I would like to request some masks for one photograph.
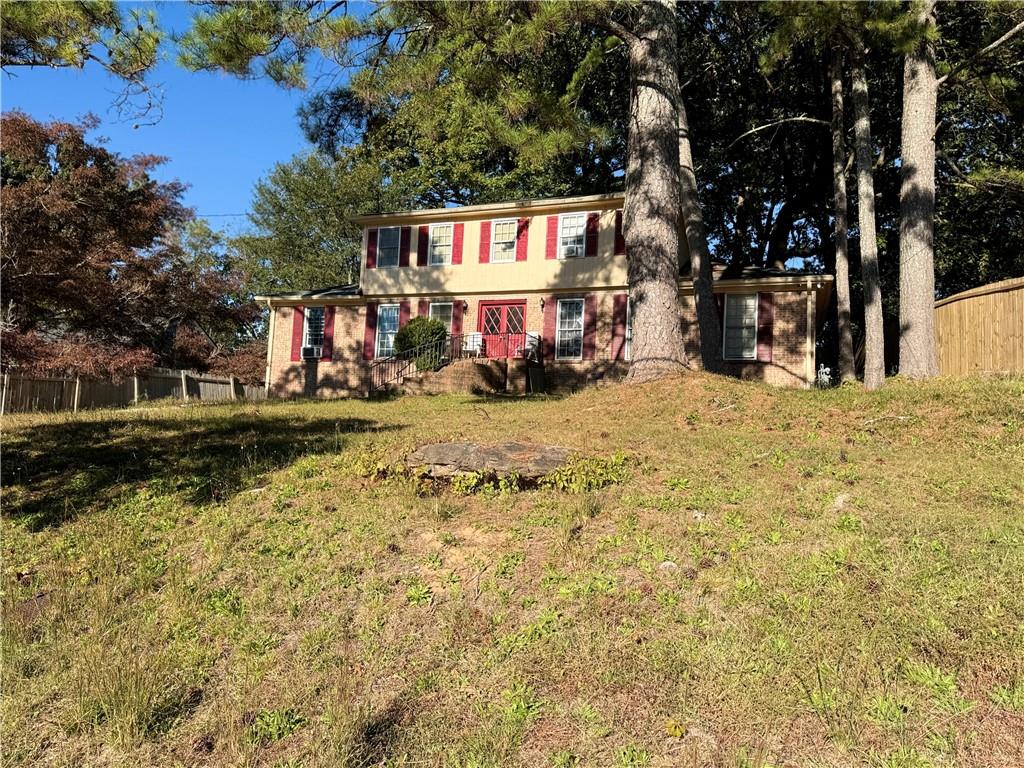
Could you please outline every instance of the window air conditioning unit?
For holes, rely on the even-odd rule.
[[[301,348],[301,356],[303,360],[318,360],[322,355],[322,346],[305,346]]]
[[[563,247],[563,253],[564,257],[576,257],[580,256],[580,247],[577,245],[568,245]]]

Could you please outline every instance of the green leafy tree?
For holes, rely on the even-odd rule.
[[[378,209],[389,209],[399,204],[383,186],[379,170],[368,163],[353,161],[346,155],[333,159],[319,152],[298,155],[287,163],[277,165],[268,177],[257,184],[249,218],[255,230],[232,240],[241,266],[251,277],[251,289],[256,293],[318,288],[357,282],[359,273],[360,230],[348,220],[350,216]]]

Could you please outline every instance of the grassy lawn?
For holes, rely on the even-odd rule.
[[[474,768],[509,766],[1021,766],[1024,758],[1024,381],[889,383],[881,393],[784,391],[699,374],[646,386],[597,388],[565,399],[408,398],[389,402],[312,402],[177,406],[5,419],[3,461],[3,653],[2,748],[4,765],[419,766]],[[626,461],[581,466],[573,479],[606,487],[579,493],[487,487],[466,493],[432,492],[388,467],[420,443],[451,439],[536,440],[572,446],[585,456]]]

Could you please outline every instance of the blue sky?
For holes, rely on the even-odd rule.
[[[166,50],[165,60],[147,79],[163,85],[163,117],[157,124],[134,127],[132,121],[122,122],[111,106],[121,84],[97,66],[88,66],[83,70],[18,69],[0,76],[0,104],[3,110],[19,109],[40,120],[75,120],[90,111],[103,121],[91,137],[107,136],[106,148],[123,155],[154,154],[168,157],[168,161],[155,175],[162,180],[176,178],[190,185],[184,201],[200,215],[209,215],[211,225],[234,232],[246,226],[247,218],[215,215],[248,212],[255,182],[268,174],[275,164],[309,148],[298,126],[296,110],[307,95],[302,91],[287,91],[265,80],[244,81],[222,74],[188,72],[174,64],[172,50]],[[168,2],[154,4],[164,30],[185,31],[192,8],[184,3]]]

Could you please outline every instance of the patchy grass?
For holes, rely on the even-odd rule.
[[[462,397],[408,398],[390,402],[309,402],[149,408],[59,417],[8,417],[4,421],[2,734],[4,765],[413,766],[1017,766],[1024,757],[1024,382],[889,383],[883,391],[788,392],[699,374],[640,387],[594,389],[563,400],[491,400]],[[576,447],[582,458],[536,491],[497,482],[427,494],[421,483],[390,470],[406,451],[428,440],[542,439]]]

